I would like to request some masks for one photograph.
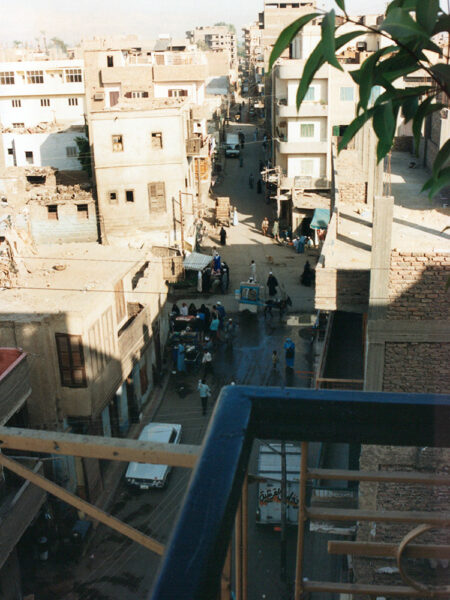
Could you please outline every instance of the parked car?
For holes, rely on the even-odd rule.
[[[163,488],[167,482],[167,478],[171,470],[171,466],[165,465],[131,462],[128,466],[125,477],[128,483],[141,489],[158,488]],[[180,443],[182,426],[180,424],[158,423],[151,423],[144,427],[138,439],[144,441],[164,443]]]

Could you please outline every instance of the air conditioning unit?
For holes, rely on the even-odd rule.
[[[93,101],[100,101],[104,99],[104,93],[102,92],[96,92],[98,93],[94,93],[93,99],[95,100]]]

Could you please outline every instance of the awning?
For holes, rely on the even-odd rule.
[[[314,229],[326,229],[330,220],[330,210],[323,208],[316,208],[314,211],[313,218],[311,222],[310,227]]]
[[[212,262],[212,256],[199,253],[195,252],[191,252],[184,260],[183,265],[186,270],[202,270]]]

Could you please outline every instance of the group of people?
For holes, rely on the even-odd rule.
[[[197,291],[200,293],[209,293],[214,286],[217,281],[222,293],[226,293],[229,287],[230,277],[230,272],[228,264],[222,260],[218,252],[215,250],[212,257],[211,265],[202,270],[198,270],[197,285]]]

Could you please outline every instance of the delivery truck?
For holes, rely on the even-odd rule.
[[[225,141],[225,155],[228,157],[240,157],[240,148],[239,135],[231,133],[227,133]]]
[[[282,480],[281,459],[282,443],[276,442],[268,444],[261,444],[258,457],[258,495],[256,517],[257,523],[275,525],[282,523],[281,522]],[[286,465],[286,523],[296,525],[298,521],[299,493],[300,465],[301,453],[300,447],[290,443],[285,443]]]

